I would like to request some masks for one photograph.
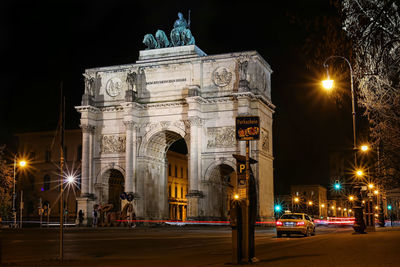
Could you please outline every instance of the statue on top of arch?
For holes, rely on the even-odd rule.
[[[146,49],[156,49],[161,48],[181,46],[188,45],[195,45],[195,40],[191,32],[190,27],[190,9],[189,11],[189,21],[188,23],[181,12],[178,13],[178,19],[174,23],[173,28],[170,33],[170,41],[164,31],[160,30],[157,30],[155,37],[151,34],[145,34],[143,42],[147,47]]]

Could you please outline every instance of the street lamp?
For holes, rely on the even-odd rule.
[[[369,150],[369,146],[367,145],[362,145],[361,148],[362,153],[363,152],[367,152]]]
[[[333,55],[329,57],[324,61],[323,65],[327,72],[327,80],[323,84],[324,88],[328,89],[330,84],[332,89],[333,83],[329,76],[329,71],[327,62],[332,59],[341,59],[345,61],[348,65],[350,71],[350,75],[352,106],[352,111],[353,133],[353,138],[354,160],[354,166],[357,166],[357,155],[356,150],[357,152],[356,128],[356,120],[355,101],[355,97],[353,83],[353,71],[350,63],[348,59],[342,56]],[[356,181],[355,188],[358,188],[357,192],[358,196],[355,202],[353,207],[355,216],[355,222],[353,226],[355,232],[360,233],[364,233],[365,227],[366,229],[365,223],[363,217],[363,212],[362,207],[360,202],[361,198],[361,186],[359,182],[360,181]],[[328,82],[329,79],[332,82]]]
[[[16,175],[17,159],[15,154],[14,158],[14,162],[13,179],[13,199],[12,206],[13,224],[13,228],[16,228],[16,221],[17,217],[15,205],[16,197]],[[20,160],[17,164],[21,167],[25,167],[27,164],[28,163],[24,160]]]
[[[374,185],[370,183],[369,185],[368,183],[368,188],[371,189],[375,188],[374,187]]]

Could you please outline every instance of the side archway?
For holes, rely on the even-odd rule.
[[[206,205],[209,216],[208,215],[209,219],[218,220],[224,220],[228,219],[228,215],[230,202],[232,198],[234,189],[234,182],[236,178],[236,173],[232,165],[227,163],[229,162],[225,162],[221,164],[211,164],[206,173],[205,179],[203,182],[204,186],[206,187],[204,191],[207,192],[205,196],[206,200]]]

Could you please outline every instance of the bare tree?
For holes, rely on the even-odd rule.
[[[342,0],[342,10],[344,15],[343,28],[351,39],[353,46],[353,69],[358,86],[359,102],[365,109],[365,115],[369,120],[371,136],[379,150],[379,160],[377,168],[378,174],[383,183],[394,185],[399,182],[400,168],[400,20],[399,5],[396,0]]]

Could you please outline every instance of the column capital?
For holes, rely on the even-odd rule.
[[[126,130],[132,130],[137,128],[137,123],[131,120],[127,121],[125,121],[123,122],[125,126]]]
[[[203,122],[204,120],[197,116],[193,116],[195,117],[189,117],[188,120],[191,126],[202,126],[203,124]]]
[[[84,124],[82,125],[81,123],[80,128],[81,128],[83,133],[93,133],[95,129],[95,126],[90,125],[86,124]]]

